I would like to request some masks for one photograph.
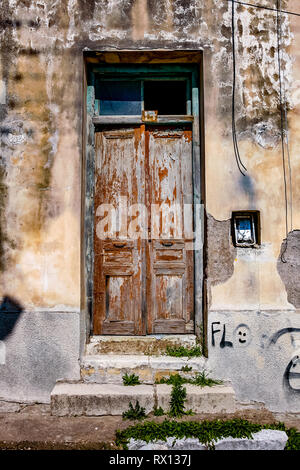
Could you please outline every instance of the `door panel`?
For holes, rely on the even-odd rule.
[[[193,266],[193,251],[186,249],[191,239],[193,230],[192,150],[192,131],[187,128],[171,129],[140,126],[133,129],[111,129],[95,132],[96,160],[94,254],[94,334],[115,334],[140,335],[148,333],[189,333],[194,331],[193,316],[194,309]],[[145,209],[144,227],[138,235],[130,229],[136,210],[131,208],[137,204],[142,204]],[[124,211],[119,212],[120,201]],[[142,209],[138,207],[138,212],[141,216]]]
[[[149,239],[147,254],[147,332],[152,333],[186,333],[194,331],[193,318],[194,307],[193,302],[193,252],[186,249],[193,229],[192,214],[193,195],[192,190],[192,131],[185,129],[169,129],[151,129],[146,132],[146,151],[149,176],[147,192],[148,196],[148,205],[153,209],[150,213],[151,239]]]
[[[129,240],[127,233],[127,207],[140,203],[144,204],[144,174],[143,167],[144,163],[141,129],[122,129],[97,132],[95,141],[96,158],[95,212],[94,251],[95,255],[94,266],[94,334],[145,334],[145,324],[142,313],[142,267],[143,247],[140,239]],[[123,206],[123,212],[117,210]]]

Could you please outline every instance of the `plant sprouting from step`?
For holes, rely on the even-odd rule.
[[[179,384],[186,384],[186,383],[203,387],[207,386],[211,387],[215,385],[223,384],[221,380],[216,380],[209,377],[208,376],[205,370],[199,373],[198,371],[193,377],[188,378],[184,377],[177,373],[171,375],[167,378],[165,377],[156,382],[158,384],[166,384],[170,385]]]
[[[185,414],[185,407],[184,403],[186,398],[186,390],[178,380],[177,382],[173,383],[170,402],[170,407],[169,416],[174,417],[179,417]]]
[[[202,351],[200,346],[194,346],[190,348],[189,347],[181,346],[172,346],[174,347],[168,346],[167,345],[165,354],[169,356],[178,357],[197,357],[202,356]]]
[[[128,375],[126,372],[125,375],[121,378],[123,379],[123,383],[125,386],[129,386],[140,385],[139,377],[133,373],[134,374]]]
[[[153,412],[154,416],[162,416],[166,414],[162,407],[154,407],[154,408]]]
[[[129,404],[129,409],[122,414],[123,419],[136,420],[140,420],[146,418],[145,409],[145,408],[140,406],[139,401],[136,401],[135,407],[134,408],[131,402]]]
[[[223,382],[221,380],[213,379],[209,377],[208,376],[205,370],[201,372],[196,374],[194,377],[189,383],[203,387],[207,386],[211,387],[215,385],[221,385]]]
[[[187,365],[183,366],[181,368],[182,373],[183,372],[188,372],[192,371],[192,367],[187,366]]]

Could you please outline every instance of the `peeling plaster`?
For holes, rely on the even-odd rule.
[[[234,261],[236,257],[236,249],[233,245],[231,239],[231,220],[219,221],[215,220],[212,216],[208,214],[207,219],[207,237],[208,241],[207,252],[207,276],[209,283],[213,285],[225,282],[233,275],[234,269]]]
[[[295,230],[288,233],[288,237],[283,242],[277,264],[277,269],[286,289],[288,301],[296,308],[300,308],[300,230]]]
[[[237,132],[241,139],[246,136],[265,148],[274,147],[279,143],[278,135],[280,131],[279,92],[279,76],[277,46],[276,12],[257,9],[236,5],[235,15],[236,25],[235,31],[236,47],[236,78],[237,82],[236,97],[236,116]],[[220,116],[225,113],[229,115],[231,111],[232,63],[231,31],[232,9],[228,1],[228,8],[223,12],[221,22],[222,28],[216,36],[213,68],[220,82],[219,104]],[[293,59],[289,51],[294,37],[291,31],[288,15],[282,15],[281,59],[282,73],[282,92],[287,102],[287,108],[292,108],[293,104],[290,92],[292,81]],[[231,133],[230,121],[226,132]]]

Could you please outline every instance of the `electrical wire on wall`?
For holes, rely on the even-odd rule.
[[[300,13],[282,10],[281,0],[276,0],[276,8],[269,7],[257,4],[246,2],[239,0],[226,0],[232,2],[232,37],[233,59],[233,82],[232,105],[232,131],[235,155],[238,167],[242,174],[244,175],[242,168],[247,171],[241,161],[236,137],[235,118],[235,97],[236,75],[235,52],[235,3],[245,6],[277,12],[277,50],[279,77],[279,104],[280,108],[281,136],[282,159],[284,186],[285,208],[285,226],[286,238],[284,247],[281,254],[281,261],[286,264],[285,255],[287,248],[289,228],[289,210],[286,168],[286,153],[287,155],[289,182],[290,219],[290,230],[293,231],[293,201],[292,180],[291,163],[289,147],[289,136],[287,114],[287,104],[286,91],[282,74],[282,69],[281,65],[282,61],[282,14],[294,15],[300,17]]]
[[[246,2],[239,0],[226,0],[229,2],[233,2],[240,5],[247,6],[254,8],[267,10],[269,11],[273,11],[275,12],[280,10],[278,8],[274,8],[248,2]],[[300,13],[284,10],[281,9],[281,13],[290,15],[299,16],[300,18]]]
[[[247,169],[243,164],[240,157],[239,149],[236,135],[235,116],[235,102],[236,80],[236,66],[235,43],[235,5],[232,0],[232,48],[233,70],[232,96],[232,135],[234,151],[235,157],[239,171],[245,176]]]
[[[289,133],[287,115],[287,104],[286,89],[284,85],[284,94],[283,98],[284,102],[284,120],[286,139],[286,143],[288,162],[289,179],[290,207],[290,229],[292,232],[293,228],[293,195],[292,178],[291,163],[289,147]],[[280,9],[280,37],[282,36],[281,17],[282,19],[281,12],[281,0],[280,1],[279,5]]]
[[[285,151],[285,134],[286,136],[286,143],[288,162],[290,197],[290,217],[291,231],[293,226],[292,205],[292,184],[291,171],[289,147],[287,116],[286,91],[284,85],[283,86],[281,61],[282,29],[281,0],[277,0],[277,46],[279,81],[279,90],[280,110],[281,132],[282,161],[283,169],[284,186],[285,204],[285,224],[286,238],[284,247],[281,256],[281,262],[286,263],[285,255],[287,248],[289,228],[288,225],[288,207],[287,184],[286,170]]]

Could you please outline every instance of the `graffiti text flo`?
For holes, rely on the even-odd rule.
[[[224,323],[221,327],[221,322],[212,322],[211,326],[211,330],[212,346],[216,346],[216,341],[218,340],[220,348],[231,347],[229,348],[236,347],[246,347],[251,343],[252,337],[250,329],[247,325],[242,323],[237,326],[234,331],[232,338],[229,338],[226,332],[226,326]],[[234,341],[229,341],[231,339]]]
[[[229,336],[227,332],[225,323],[222,324],[220,321],[215,321],[211,323],[211,343],[213,347],[228,348],[245,348],[250,345],[252,338],[252,334],[249,326],[243,323],[239,324],[234,330],[232,335]],[[297,396],[300,392],[300,349],[293,350],[293,352],[290,360],[286,366],[283,376],[283,387],[289,397],[292,395]],[[283,337],[287,334],[297,335],[298,336],[300,332],[300,328],[290,327],[286,327],[275,332],[268,340],[267,349],[275,347],[279,339]],[[267,337],[264,333],[261,337]]]
[[[196,250],[202,248],[202,240],[203,204],[193,204],[151,204],[150,210],[143,204],[137,204],[129,205],[127,197],[120,197],[117,205],[109,204],[102,204],[97,207],[96,212],[96,216],[101,218],[96,225],[96,235],[101,240],[114,239],[114,238],[135,240],[140,239],[184,239],[187,243],[186,249],[191,250]]]

